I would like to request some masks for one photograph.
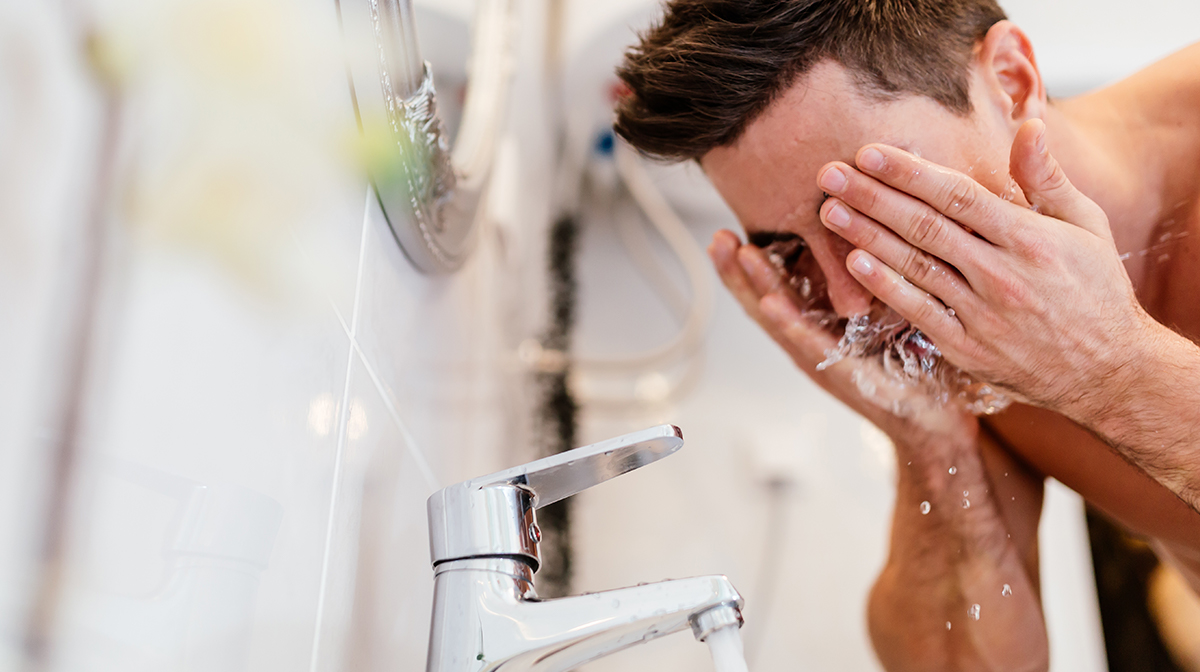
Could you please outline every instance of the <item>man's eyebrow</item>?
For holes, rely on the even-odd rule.
[[[761,248],[764,248],[772,243],[799,239],[798,235],[790,232],[782,231],[755,231],[753,232],[747,232],[747,239],[749,243]]]

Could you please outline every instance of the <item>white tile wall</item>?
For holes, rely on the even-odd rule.
[[[55,613],[50,667],[66,670],[414,670],[423,667],[431,588],[423,500],[438,486],[527,458],[530,397],[510,356],[515,344],[538,331],[544,299],[542,257],[553,173],[541,2],[520,0],[520,53],[506,138],[504,190],[474,259],[449,279],[417,275],[397,248],[365,184],[332,184],[321,208],[287,223],[268,260],[285,282],[255,284],[213,252],[180,247],[128,229],[117,230],[102,287],[103,307],[89,378],[83,451],[71,490],[68,547]],[[891,488],[887,454],[856,419],[814,392],[721,294],[702,387],[680,404],[621,415],[589,414],[582,435],[589,441],[666,420],[682,424],[690,439],[684,453],[583,496],[577,519],[578,589],[598,589],[686,574],[726,572],[749,598],[747,634],[761,627],[761,664],[794,667],[799,660],[830,669],[870,669],[873,664],[862,629],[862,596],[881,557]],[[44,528],[62,328],[77,291],[78,230],[93,175],[97,111],[63,5],[6,2],[0,9],[0,489],[0,670],[17,668]],[[656,341],[671,326],[602,230],[587,231],[580,349],[615,351]],[[1143,60],[1192,37],[1176,3],[1143,10],[1139,29],[1097,38]],[[1038,38],[1070,25],[1071,44],[1086,44],[1116,2],[1061,11],[1012,0],[1014,14]],[[597,666],[671,670],[708,665],[703,648],[681,635]],[[567,57],[583,52],[590,36],[638,3],[570,3]],[[1068,48],[1044,47],[1043,64],[1065,82],[1089,82],[1078,63],[1115,73],[1102,57],[1072,62]],[[765,468],[794,470],[798,484],[777,508],[781,522],[768,526],[771,500],[760,479]],[[815,427],[822,438],[790,468],[762,446]],[[763,550],[773,537],[789,560],[784,578],[762,585]],[[314,1],[321,35],[334,31],[332,3]],[[614,310],[647,316],[633,329],[615,329]],[[683,192],[698,212],[712,209],[712,198],[685,186]],[[340,85],[323,89],[348,114]],[[462,15],[468,2],[445,2],[448,15]],[[725,215],[696,227],[703,238]]]
[[[416,670],[424,667],[432,592],[424,501],[437,487],[526,458],[530,399],[512,355],[517,342],[540,331],[543,239],[548,217],[550,160],[541,3],[518,0],[520,35],[512,108],[503,132],[520,155],[500,168],[509,210],[488,216],[474,257],[455,275],[431,278],[415,271],[394,240],[376,200],[362,179],[321,182],[314,202],[264,240],[229,235],[180,245],[154,226],[119,225],[108,253],[87,389],[85,430],[71,492],[67,552],[54,610],[49,667],[58,670]],[[42,412],[48,407],[58,314],[68,310],[56,293],[72,286],[70,236],[80,217],[76,195],[87,192],[96,120],[66,18],[53,10],[9,8],[0,9],[4,94],[0,94],[0,138],[16,151],[0,157],[0,189],[22,197],[0,203],[6,218],[0,229],[0,401],[4,450],[0,456],[0,671],[19,668],[28,589],[37,577],[39,533],[46,525],[43,493],[49,470]],[[337,36],[334,2],[315,0],[297,9],[314,15],[321,40]],[[354,128],[342,68],[327,102]],[[130,122],[129,137],[147,144],[155,107]],[[6,95],[10,90],[28,94],[29,107]],[[312,72],[312,86],[325,86],[324,72]],[[265,252],[243,267],[246,250]]]

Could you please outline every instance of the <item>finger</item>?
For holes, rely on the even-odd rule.
[[[911,282],[942,299],[949,305],[962,304],[967,294],[972,292],[965,279],[952,266],[899,238],[896,234],[835,198],[829,198],[822,206],[820,213],[821,220],[830,229],[858,248],[866,250]]]
[[[892,230],[909,243],[935,256],[946,260],[961,270],[976,266],[979,259],[990,246],[964,229],[957,223],[930,205],[860,172],[841,162],[832,162],[819,173],[818,181],[821,187],[858,211]]]
[[[872,144],[860,149],[855,163],[862,172],[926,204],[937,212],[975,231],[985,239],[997,245],[1007,246],[1010,241],[1008,229],[1004,222],[1011,221],[1011,213],[1004,213],[1013,207],[968,176],[953,170],[917,157],[910,153],[888,145]],[[862,211],[889,225],[867,210]]]
[[[944,350],[944,344],[960,342],[966,334],[956,312],[963,307],[949,308],[936,298],[908,282],[893,270],[866,251],[856,250],[847,258],[847,267],[854,276],[878,298],[922,331]]]
[[[751,245],[744,245],[739,250],[737,256],[746,276],[754,290],[760,297],[768,293],[781,290],[783,283],[780,272],[761,249]]]
[[[798,363],[802,362],[810,375],[816,373],[815,368],[818,363],[825,360],[827,351],[836,346],[837,340],[831,332],[818,326],[810,320],[806,319],[802,311],[783,292],[772,292],[763,296],[760,302],[760,311],[775,333],[780,334],[781,341]]]
[[[760,292],[756,291],[738,259],[738,253],[743,246],[735,233],[727,230],[720,230],[714,234],[712,242],[707,250],[723,283],[749,316],[762,327],[770,331],[768,322],[763,318],[759,309]]]
[[[1076,189],[1067,177],[1061,166],[1048,150],[1046,143],[1046,125],[1039,119],[1031,119],[1019,129],[1011,150],[1010,163],[1013,176],[1029,201],[1041,213],[1078,226],[1108,240],[1113,240],[1107,218],[1099,206]]]

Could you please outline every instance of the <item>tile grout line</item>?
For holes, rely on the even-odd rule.
[[[319,661],[320,646],[329,574],[336,509],[346,437],[346,427],[348,422],[350,389],[355,352],[356,332],[358,323],[363,273],[372,191],[369,185],[367,192],[363,218],[352,315],[348,334],[350,342],[342,400],[338,423],[338,437],[336,449],[329,510],[322,563],[310,664],[310,672],[316,672]],[[339,320],[345,326],[343,319],[334,307]]]
[[[393,421],[402,434],[406,447],[416,463],[432,493],[438,491],[442,486],[403,420],[400,416],[398,406],[390,389],[381,380],[359,345],[356,339],[352,339],[351,345],[376,389]]]
[[[331,307],[345,333],[350,339],[351,345],[381,398],[390,416],[402,434],[405,446],[416,463],[432,493],[442,488],[441,482],[437,477],[399,413],[398,406],[393,393],[381,380],[356,338],[352,337],[350,329],[340,311],[331,301]]]

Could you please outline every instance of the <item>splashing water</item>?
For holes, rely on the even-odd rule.
[[[968,610],[968,615],[972,620],[976,621],[980,620],[981,605],[977,604],[972,604]]]
[[[951,466],[948,470],[948,474],[950,475],[954,475],[957,473],[957,469],[955,466]]]
[[[1002,588],[1001,595],[1007,597],[1012,595],[1012,587],[1008,584],[1004,584]]]
[[[969,509],[971,505],[969,499],[964,498],[962,501],[962,508],[965,509]]]
[[[931,509],[931,504],[927,501],[923,501],[920,505],[920,511],[922,515],[926,515],[930,513]]]
[[[989,415],[1005,410],[1011,403],[1009,396],[946,362],[937,346],[922,332],[889,307],[876,300],[868,314],[842,319],[833,311],[827,292],[827,284],[812,255],[800,238],[793,237],[772,242],[764,247],[767,257],[780,271],[795,294],[802,312],[821,326],[841,335],[837,345],[826,352],[826,359],[817,366],[817,370],[824,370],[844,360],[853,359],[876,362],[883,376],[863,366],[855,370],[852,379],[865,397],[901,416],[913,416],[912,397],[922,395],[942,404],[953,404],[976,415]]]
[[[1156,243],[1135,253],[1137,257],[1146,257],[1152,254],[1160,253],[1176,244],[1180,239],[1188,237],[1190,232],[1186,231],[1168,232],[1160,235]],[[1169,251],[1158,255],[1157,262],[1161,264],[1170,259]],[[1128,260],[1134,256],[1135,252],[1125,252],[1119,256],[1120,261],[1124,261]],[[1173,220],[1169,220],[1167,224],[1174,224]]]
[[[744,657],[742,638],[738,626],[728,626],[711,632],[704,640],[708,645],[713,659],[716,672],[749,672]]]

